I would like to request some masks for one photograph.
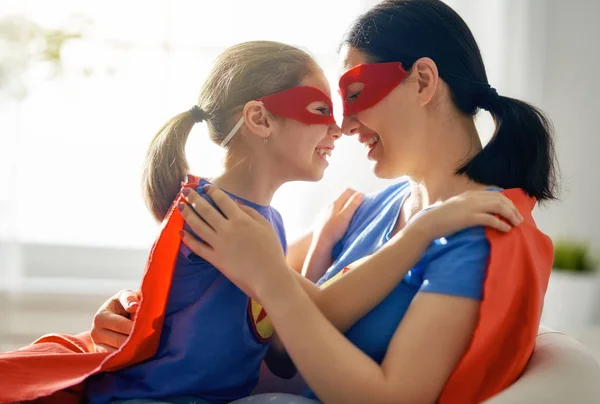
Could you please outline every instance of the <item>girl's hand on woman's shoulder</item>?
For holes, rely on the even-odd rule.
[[[483,226],[490,227],[502,232],[509,232],[512,228],[521,224],[524,219],[511,200],[499,192],[493,191],[469,191],[453,197],[418,215],[408,223],[407,229],[418,230],[431,239],[448,236],[466,228],[477,226]]]

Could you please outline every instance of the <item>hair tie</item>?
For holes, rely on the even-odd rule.
[[[487,85],[483,92],[481,92],[477,98],[476,102],[476,106],[477,106],[485,110],[489,111],[495,102],[499,97],[497,90],[491,86]]]
[[[205,112],[199,107],[195,104],[194,106],[190,108],[189,112],[194,120],[195,123],[199,123],[204,121],[207,117]]]

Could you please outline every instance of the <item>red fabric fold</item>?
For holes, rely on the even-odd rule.
[[[500,392],[509,386],[521,375],[534,350],[545,295],[548,284],[553,261],[553,246],[551,240],[537,228],[532,216],[532,211],[535,205],[535,199],[528,197],[521,189],[512,189],[501,192],[510,198],[524,217],[524,222],[506,234],[487,228],[486,233],[491,248],[489,265],[480,309],[479,320],[470,347],[449,379],[439,400],[440,404],[463,404],[480,403]]]
[[[161,231],[150,252],[141,287],[142,297],[131,335],[121,349],[111,354],[93,352],[93,344],[88,332],[75,336],[56,334],[49,334],[39,339],[32,344],[16,351],[0,354],[0,403],[7,403],[32,400],[36,403],[51,404],[75,404],[82,403],[84,399],[83,383],[86,378],[100,372],[117,370],[143,361],[153,356],[158,348],[171,281],[181,240],[179,233],[183,228],[184,221],[176,207],[182,198],[180,194],[164,219]],[[195,188],[199,182],[199,177],[189,176],[187,180],[182,186]]]
[[[460,404],[479,403],[503,390],[515,381],[523,371],[534,349],[544,296],[548,284],[553,256],[552,241],[538,229],[531,215],[535,200],[526,196],[521,190],[508,190],[502,192],[513,201],[526,220],[507,235],[487,228],[486,234],[491,246],[490,259],[478,324],[470,347],[449,379],[439,400],[441,404]],[[182,198],[178,196],[164,221],[162,230],[150,253],[141,289],[142,299],[131,336],[120,350],[112,354],[95,353],[88,333],[73,336],[53,334],[42,337],[30,345],[17,351],[0,354],[0,403],[34,400],[38,404],[78,404],[84,401],[83,381],[88,377],[102,371],[116,370],[148,359],[157,351],[167,299],[180,242],[179,232],[183,227],[183,220],[175,206]],[[184,187],[196,187],[200,178],[190,176]]]

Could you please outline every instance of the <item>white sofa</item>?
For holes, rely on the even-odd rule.
[[[541,327],[537,339],[535,351],[522,376],[511,386],[506,390],[485,402],[485,404],[600,404],[600,366],[594,357],[587,349],[574,339],[566,335]],[[272,376],[265,367],[261,373],[261,379],[255,391],[253,396],[239,401],[239,403],[249,402],[253,404],[269,403],[274,404],[293,404],[312,403],[313,401],[293,397],[286,394],[275,395],[271,394],[263,396],[259,393],[278,391],[284,393],[299,394],[306,386],[299,376],[290,380],[283,380]]]
[[[593,355],[575,339],[563,334],[541,327],[539,331],[534,352],[522,376],[511,386],[501,393],[486,401],[486,404],[523,404],[527,403],[562,404],[600,404],[600,366]]]

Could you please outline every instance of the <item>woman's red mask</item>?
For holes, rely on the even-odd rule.
[[[308,86],[298,86],[257,99],[257,101],[262,102],[266,109],[275,114],[302,122],[306,124],[334,124],[335,122],[333,115],[333,107],[332,100],[327,95],[317,88]],[[306,108],[311,104],[319,101],[324,102],[328,108],[328,114],[324,115],[311,112]]]
[[[388,95],[395,87],[403,81],[408,74],[400,62],[389,62],[387,63],[365,64],[358,65],[347,71],[340,79],[339,86],[343,104],[343,116],[351,115],[369,108],[375,105]],[[363,83],[363,88],[356,95],[349,91],[349,87],[355,83]]]

